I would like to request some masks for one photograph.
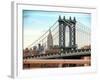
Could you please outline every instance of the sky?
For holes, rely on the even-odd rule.
[[[72,18],[72,20],[74,16],[76,18],[76,22],[77,21],[83,24],[87,27],[90,28],[91,26],[91,14],[87,13],[74,13],[60,12],[51,12],[47,11],[49,12],[45,11],[41,11],[27,10],[23,10],[23,25],[24,29],[23,27],[24,31],[24,48],[31,44],[33,42],[47,30],[53,25],[51,24],[53,24],[58,20],[59,14],[61,17],[65,16],[67,20],[68,18],[69,20],[70,15]]]

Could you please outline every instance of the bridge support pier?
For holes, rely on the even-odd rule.
[[[61,62],[58,66],[58,67],[62,67],[62,66]]]
[[[84,60],[90,60],[90,57],[89,56],[85,56],[81,58]],[[84,66],[90,66],[91,64],[92,63],[88,64],[84,64]]]

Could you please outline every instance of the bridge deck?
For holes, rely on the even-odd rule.
[[[37,55],[29,56],[24,57],[24,59],[28,58],[27,59],[29,58],[38,59],[48,59],[52,58],[50,59],[54,58],[58,58],[67,57],[65,58],[76,56],[90,56],[91,54],[91,50],[75,50],[77,51],[72,51],[64,53],[60,53],[50,54],[41,54]]]

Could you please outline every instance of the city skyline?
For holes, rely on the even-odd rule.
[[[74,16],[76,19],[76,20],[83,24],[88,28],[90,29],[91,25],[91,14],[81,13],[72,13],[58,12],[51,12],[41,11],[23,10],[23,20],[24,34],[24,48],[31,44],[32,43],[47,30],[48,30],[53,23],[58,20],[59,15],[64,16],[69,19],[70,15],[73,19]]]

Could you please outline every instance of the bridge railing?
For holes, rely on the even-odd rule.
[[[64,59],[66,60],[62,59],[50,60],[51,59],[45,60],[43,60],[39,59],[41,60],[37,59],[39,60],[33,59],[24,59],[23,61],[23,65],[28,65],[28,69],[29,68],[34,68],[34,66],[38,64],[39,69],[40,68],[43,67],[43,64],[45,68],[46,66],[46,65],[50,65],[51,63],[52,67],[55,67],[54,65],[56,65],[56,67],[62,67],[65,65],[67,66],[65,67],[70,67],[71,65],[71,64],[77,67],[77,66],[81,65],[82,66],[90,66],[91,62],[91,60],[87,58],[88,59],[84,58],[86,59]],[[48,66],[48,67],[49,67],[50,66]],[[25,67],[24,66],[24,68],[25,68]],[[32,67],[32,66],[33,66],[33,67]]]

